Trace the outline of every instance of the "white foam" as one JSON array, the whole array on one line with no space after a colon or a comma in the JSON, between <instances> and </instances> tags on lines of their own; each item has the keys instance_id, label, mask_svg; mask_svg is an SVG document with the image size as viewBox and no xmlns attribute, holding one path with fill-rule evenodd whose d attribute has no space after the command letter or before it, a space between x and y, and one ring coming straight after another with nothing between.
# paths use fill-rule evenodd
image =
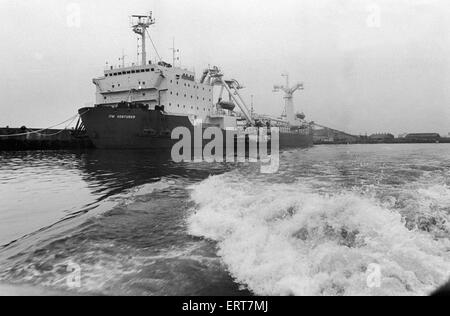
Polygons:
<instances>
[{"instance_id":1,"label":"white foam","mask_svg":"<svg viewBox=\"0 0 450 316\"><path fill-rule=\"evenodd\" d=\"M231 173L213 177L192 187L192 198L198 205L189 220L190 234L217 241L220 255L232 275L239 283L247 285L255 294L262 295L423 295L429 293L447 281L450 276L450 246L448 238L436 239L430 234L419 230L408 230L400 213L389 209L374 199L361 196L354 192L338 193L331 195L318 194L304 184L270 184L266 182L245 180L236 173ZM369 287L367 283L368 277L368 267L375 263L381 267L381 287Z\"/></svg>"},{"instance_id":2,"label":"white foam","mask_svg":"<svg viewBox=\"0 0 450 316\"><path fill-rule=\"evenodd\" d=\"M122 193L113 196L108 200L114 201L119 203L119 205L124 206L134 202L138 197L151 195L151 194L165 190L177 184L175 181L168 179L164 178L156 182L145 184L131 188Z\"/></svg>"}]
</instances>

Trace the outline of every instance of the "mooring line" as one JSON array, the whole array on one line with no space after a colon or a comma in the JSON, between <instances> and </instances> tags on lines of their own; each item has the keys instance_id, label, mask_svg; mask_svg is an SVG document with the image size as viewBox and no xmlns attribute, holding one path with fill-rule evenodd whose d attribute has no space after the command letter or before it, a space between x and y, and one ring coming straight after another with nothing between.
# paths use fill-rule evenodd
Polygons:
<instances>
[{"instance_id":1,"label":"mooring line","mask_svg":"<svg viewBox=\"0 0 450 316\"><path fill-rule=\"evenodd\" d=\"M80 114L77 114L62 122L56 125L43 129L35 131L28 132L15 134L5 135L0 135L0 138L6 138L13 137L26 136L34 134L39 134L40 136L47 137L54 136L59 134L66 130L68 126L74 122L76 118L81 117L88 112L90 111L88 110ZM64 129L53 134L42 134L44 131L52 129L66 123L67 122L69 122L65 129Z\"/></svg>"}]
</instances>

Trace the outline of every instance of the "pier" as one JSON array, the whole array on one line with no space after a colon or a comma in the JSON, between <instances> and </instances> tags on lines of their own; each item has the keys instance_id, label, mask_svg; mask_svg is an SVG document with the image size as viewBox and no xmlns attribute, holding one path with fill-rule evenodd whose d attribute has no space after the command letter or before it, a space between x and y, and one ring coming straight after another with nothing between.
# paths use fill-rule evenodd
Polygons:
<instances>
[{"instance_id":1,"label":"pier","mask_svg":"<svg viewBox=\"0 0 450 316\"><path fill-rule=\"evenodd\" d=\"M450 143L450 137L442 137L437 133L416 133L406 134L402 137L396 137L392 134L388 133L383 133L373 134L369 136L367 135L352 135L345 132L330 128L313 122L314 128L314 145L328 145L351 144L406 144L429 143Z\"/></svg>"},{"instance_id":2,"label":"pier","mask_svg":"<svg viewBox=\"0 0 450 316\"><path fill-rule=\"evenodd\" d=\"M77 130L67 129L48 129L44 130L38 129L29 129L25 127L15 128L3 127L5 128L0 128L0 151L38 150L49 150L72 149L83 149L92 148L93 146L92 142L84 134L80 134Z\"/></svg>"}]
</instances>

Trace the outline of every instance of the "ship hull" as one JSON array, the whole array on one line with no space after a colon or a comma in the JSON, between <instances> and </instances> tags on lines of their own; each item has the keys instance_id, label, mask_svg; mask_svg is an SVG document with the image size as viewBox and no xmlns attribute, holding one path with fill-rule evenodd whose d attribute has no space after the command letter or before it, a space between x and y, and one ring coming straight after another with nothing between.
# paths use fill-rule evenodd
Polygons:
<instances>
[{"instance_id":1,"label":"ship hull","mask_svg":"<svg viewBox=\"0 0 450 316\"><path fill-rule=\"evenodd\" d=\"M79 110L84 126L89 137L96 148L101 149L140 149L169 150L179 141L171 139L172 131L178 127L186 127L194 136L194 127L188 116L181 116L166 114L156 110L100 107L93 108L83 108ZM289 148L308 147L313 145L313 138L312 134L289 133L280 133L280 149ZM209 142L203 141L202 146Z\"/></svg>"}]
</instances>

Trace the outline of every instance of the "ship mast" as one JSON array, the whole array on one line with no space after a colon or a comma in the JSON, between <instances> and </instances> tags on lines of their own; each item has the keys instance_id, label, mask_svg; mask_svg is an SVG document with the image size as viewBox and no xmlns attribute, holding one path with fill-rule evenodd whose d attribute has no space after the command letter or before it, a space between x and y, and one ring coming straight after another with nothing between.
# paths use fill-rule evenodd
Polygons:
<instances>
[{"instance_id":1,"label":"ship mast","mask_svg":"<svg viewBox=\"0 0 450 316\"><path fill-rule=\"evenodd\" d=\"M141 36L142 40L142 54L141 52L142 60L142 65L146 65L147 64L146 41L146 36L147 30L150 26L155 24L155 20L152 16L152 12L150 12L148 16L146 15L133 15L132 18L132 26L133 32Z\"/></svg>"},{"instance_id":2,"label":"ship mast","mask_svg":"<svg viewBox=\"0 0 450 316\"><path fill-rule=\"evenodd\" d=\"M180 50L176 48L175 43L175 38L173 38L173 45L170 49L172 53L172 64L175 68L176 61L180 61L180 57L179 56ZM178 57L177 55L178 53Z\"/></svg>"}]
</instances>

